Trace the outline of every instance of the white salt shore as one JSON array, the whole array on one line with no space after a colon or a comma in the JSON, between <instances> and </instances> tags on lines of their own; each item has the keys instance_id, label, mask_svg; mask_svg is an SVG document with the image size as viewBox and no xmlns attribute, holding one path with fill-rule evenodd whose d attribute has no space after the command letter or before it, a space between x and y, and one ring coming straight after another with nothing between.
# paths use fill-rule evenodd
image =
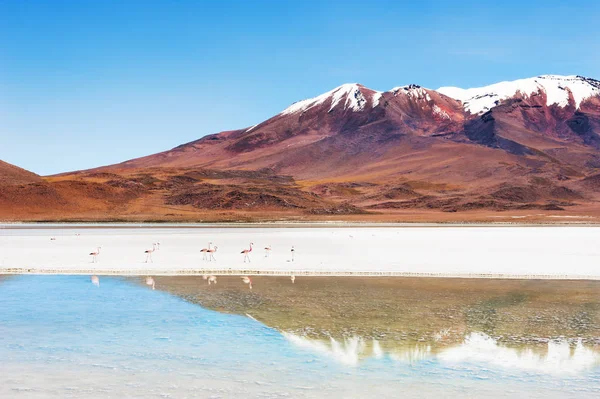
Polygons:
<instances>
[{"instance_id":1,"label":"white salt shore","mask_svg":"<svg viewBox=\"0 0 600 399\"><path fill-rule=\"evenodd\" d=\"M306 227L284 228L262 227L231 227L131 228L70 226L63 228L44 226L16 226L2 225L0 229L0 273L119 274L160 275L189 274L220 274L375 275L511 278L600 279L600 227L579 226L535 227L458 227ZM200 249L207 247L210 241L217 246L216 261L204 261ZM153 252L153 263L145 263L145 250L151 249L154 242L160 242L160 249ZM250 241L255 244L250 255L251 263L245 263L241 250L249 248ZM93 262L89 253L101 246L97 264ZM270 257L265 257L265 247L271 245ZM295 246L295 256L292 262L291 247Z\"/></svg>"}]
</instances>

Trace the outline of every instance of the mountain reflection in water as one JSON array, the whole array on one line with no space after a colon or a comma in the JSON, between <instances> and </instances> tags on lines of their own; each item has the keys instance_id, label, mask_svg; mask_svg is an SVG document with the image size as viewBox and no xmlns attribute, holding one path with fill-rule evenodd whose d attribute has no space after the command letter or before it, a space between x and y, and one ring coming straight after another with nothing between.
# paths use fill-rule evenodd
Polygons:
<instances>
[{"instance_id":1,"label":"mountain reflection in water","mask_svg":"<svg viewBox=\"0 0 600 399\"><path fill-rule=\"evenodd\" d=\"M329 357L342 364L354 366L367 359L388 357L392 360L411 363L434 358L446 364L465 362L487 363L494 366L546 373L575 373L598 366L600 359L600 283L593 281L553 281L334 277L301 277L292 285L286 277L253 277L254 289L250 292L234 277L219 277L219 286L209 286L197 277L156 277L158 289L167 291L184 299L218 311L245 315L280 331L289 342L300 348Z\"/></svg>"},{"instance_id":2,"label":"mountain reflection in water","mask_svg":"<svg viewBox=\"0 0 600 399\"><path fill-rule=\"evenodd\" d=\"M293 284L288 277L252 277L252 290L238 277L219 276L217 286L199 277L0 276L0 397L263 397L397 397L400 391L404 397L493 397L594 398L600 395L598 283L592 282L534 282L431 279L298 277Z\"/></svg>"},{"instance_id":3,"label":"mountain reflection in water","mask_svg":"<svg viewBox=\"0 0 600 399\"><path fill-rule=\"evenodd\" d=\"M494 339L483 333L472 332L467 336L462 344L434 350L431 345L423 344L417 344L397 347L387 352L382 350L378 340L374 340L370 343L359 337L347 338L339 341L333 338L328 341L307 338L290 333L282 332L283 336L298 347L329 357L340 363L348 365L358 365L359 361L374 358L380 359L386 356L394 360L411 364L433 358L447 364L476 363L505 368L525 370L532 372L556 374L576 374L600 365L600 353L582 344L581 340L577 341L574 347L565 340L561 341L549 341L545 351L540 348L528 347L512 348L501 345Z\"/></svg>"}]
</instances>

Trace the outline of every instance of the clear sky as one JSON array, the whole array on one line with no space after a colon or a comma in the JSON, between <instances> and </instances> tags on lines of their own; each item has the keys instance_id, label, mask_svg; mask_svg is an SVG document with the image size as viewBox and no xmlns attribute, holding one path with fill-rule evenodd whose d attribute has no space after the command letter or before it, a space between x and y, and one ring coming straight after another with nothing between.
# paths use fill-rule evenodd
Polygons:
<instances>
[{"instance_id":1,"label":"clear sky","mask_svg":"<svg viewBox=\"0 0 600 399\"><path fill-rule=\"evenodd\" d=\"M525 1L306 1L187 1L183 0L103 1L0 0L0 158L43 175L104 165L165 150L215 132L254 125L281 111L294 101L320 94L346 82L359 82L373 89L387 90L395 86L414 83L433 88L448 85L469 87L544 74L578 74L600 79L600 1Z\"/></svg>"}]
</instances>

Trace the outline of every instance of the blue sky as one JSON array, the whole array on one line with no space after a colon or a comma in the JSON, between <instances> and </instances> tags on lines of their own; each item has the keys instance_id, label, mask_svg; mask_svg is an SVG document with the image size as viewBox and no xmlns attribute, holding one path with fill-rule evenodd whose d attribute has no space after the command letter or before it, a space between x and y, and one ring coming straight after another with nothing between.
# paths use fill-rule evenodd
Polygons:
<instances>
[{"instance_id":1,"label":"blue sky","mask_svg":"<svg viewBox=\"0 0 600 399\"><path fill-rule=\"evenodd\" d=\"M542 74L579 74L600 79L600 1L579 1L571 6L562 1L432 1L187 1L183 0L105 1L44 1L0 0L0 159L44 175L114 163L164 150L215 132L253 125L281 111L294 101L314 96L346 82L358 82L374 89L383 90L413 82L433 89L445 85L469 87Z\"/></svg>"}]
</instances>

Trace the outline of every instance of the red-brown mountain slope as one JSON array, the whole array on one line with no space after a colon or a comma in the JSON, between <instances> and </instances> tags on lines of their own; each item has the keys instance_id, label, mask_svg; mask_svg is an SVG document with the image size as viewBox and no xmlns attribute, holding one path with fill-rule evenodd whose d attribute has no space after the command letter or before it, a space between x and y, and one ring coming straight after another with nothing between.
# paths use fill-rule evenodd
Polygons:
<instances>
[{"instance_id":1,"label":"red-brown mountain slope","mask_svg":"<svg viewBox=\"0 0 600 399\"><path fill-rule=\"evenodd\" d=\"M120 191L106 194L124 196L110 211L116 217L137 215L188 216L218 210L236 212L282 211L304 215L413 212L520 211L533 209L552 212L568 209L595 209L600 194L595 183L600 172L600 82L584 77L548 75L474 89L442 88L436 91L413 85L398 87L386 92L375 91L358 84L346 84L314 98L295 103L270 119L249 128L213 134L164 152L114 165L47 178L47 182L88 190L94 184Z\"/></svg>"}]
</instances>

